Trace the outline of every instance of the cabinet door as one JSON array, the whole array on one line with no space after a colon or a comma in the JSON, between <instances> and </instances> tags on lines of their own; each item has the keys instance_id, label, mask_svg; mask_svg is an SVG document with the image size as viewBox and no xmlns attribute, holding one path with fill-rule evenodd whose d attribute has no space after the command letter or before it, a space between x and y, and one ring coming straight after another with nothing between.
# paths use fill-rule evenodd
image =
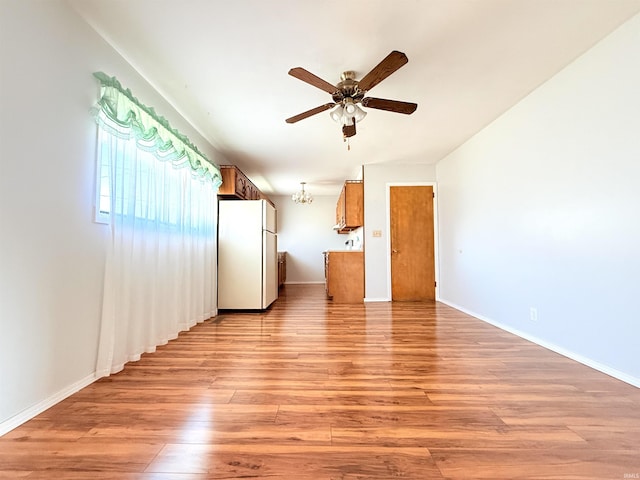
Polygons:
<instances>
[{"instance_id":1,"label":"cabinet door","mask_svg":"<svg viewBox=\"0 0 640 480\"><path fill-rule=\"evenodd\" d=\"M242 173L238 172L236 178L236 195L240 197L241 198L246 199L247 197L247 179Z\"/></svg>"},{"instance_id":2,"label":"cabinet door","mask_svg":"<svg viewBox=\"0 0 640 480\"><path fill-rule=\"evenodd\" d=\"M362 181L346 181L343 187L336 207L336 224L339 226L338 233L347 233L354 229L364 225L364 190Z\"/></svg>"},{"instance_id":3,"label":"cabinet door","mask_svg":"<svg viewBox=\"0 0 640 480\"><path fill-rule=\"evenodd\" d=\"M221 195L236 195L237 171L235 167L231 166L220 166L221 173L222 177L222 184L219 189L218 194Z\"/></svg>"},{"instance_id":4,"label":"cabinet door","mask_svg":"<svg viewBox=\"0 0 640 480\"><path fill-rule=\"evenodd\" d=\"M343 185L336 207L336 224L342 227L345 225L345 205L346 191Z\"/></svg>"},{"instance_id":5,"label":"cabinet door","mask_svg":"<svg viewBox=\"0 0 640 480\"><path fill-rule=\"evenodd\" d=\"M364 265L363 252L337 252L328 252L327 279L327 290L328 296L332 298L334 303L362 303L364 298Z\"/></svg>"},{"instance_id":6,"label":"cabinet door","mask_svg":"<svg viewBox=\"0 0 640 480\"><path fill-rule=\"evenodd\" d=\"M324 269L325 283L325 287L326 293L328 297L331 297L330 288L330 273L329 266L330 258L330 254L329 252L325 252L323 253L324 257Z\"/></svg>"},{"instance_id":7,"label":"cabinet door","mask_svg":"<svg viewBox=\"0 0 640 480\"><path fill-rule=\"evenodd\" d=\"M286 252L278 252L278 287L282 286L286 281Z\"/></svg>"},{"instance_id":8,"label":"cabinet door","mask_svg":"<svg viewBox=\"0 0 640 480\"><path fill-rule=\"evenodd\" d=\"M354 183L350 182L345 185L345 203L344 226L351 228L356 228L363 225L363 209L363 182Z\"/></svg>"}]
</instances>

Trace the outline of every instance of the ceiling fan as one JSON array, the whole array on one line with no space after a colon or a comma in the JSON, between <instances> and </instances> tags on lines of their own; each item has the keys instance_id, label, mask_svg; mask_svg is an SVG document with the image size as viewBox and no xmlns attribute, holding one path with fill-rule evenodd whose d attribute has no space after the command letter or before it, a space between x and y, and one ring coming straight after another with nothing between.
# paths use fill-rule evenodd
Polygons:
<instances>
[{"instance_id":1,"label":"ceiling fan","mask_svg":"<svg viewBox=\"0 0 640 480\"><path fill-rule=\"evenodd\" d=\"M356 134L356 123L367 115L357 104L371 108L406 114L412 114L416 109L418 104L406 102L364 96L375 86L407 63L408 59L404 53L397 51L393 51L360 80L355 80L355 71L345 71L341 76L341 81L335 86L300 67L292 68L288 74L324 91L331 94L333 101L286 119L286 123L294 123L332 108L336 107L331 113L331 118L342 124L343 135L345 139Z\"/></svg>"}]
</instances>

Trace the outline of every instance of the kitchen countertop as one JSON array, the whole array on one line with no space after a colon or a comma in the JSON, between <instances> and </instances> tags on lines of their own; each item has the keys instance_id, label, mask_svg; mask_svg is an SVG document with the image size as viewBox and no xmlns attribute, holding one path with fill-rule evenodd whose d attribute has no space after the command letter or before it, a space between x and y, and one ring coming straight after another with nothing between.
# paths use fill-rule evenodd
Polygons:
<instances>
[{"instance_id":1,"label":"kitchen countertop","mask_svg":"<svg viewBox=\"0 0 640 480\"><path fill-rule=\"evenodd\" d=\"M363 252L363 249L332 249L330 250L326 250L321 253L340 252Z\"/></svg>"}]
</instances>

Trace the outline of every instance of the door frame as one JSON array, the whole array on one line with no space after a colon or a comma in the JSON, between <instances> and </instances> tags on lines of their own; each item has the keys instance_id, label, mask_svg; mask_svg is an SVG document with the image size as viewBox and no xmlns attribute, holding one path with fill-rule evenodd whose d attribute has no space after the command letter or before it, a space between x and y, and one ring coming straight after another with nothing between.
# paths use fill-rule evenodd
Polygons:
<instances>
[{"instance_id":1,"label":"door frame","mask_svg":"<svg viewBox=\"0 0 640 480\"><path fill-rule=\"evenodd\" d=\"M434 237L434 259L435 279L436 283L435 290L435 297L436 301L440 301L439 292L440 283L439 280L439 255L438 240L439 236L438 227L438 195L436 182L389 182L385 184L386 228L387 233L386 238L386 243L387 297L392 302L391 261L391 230L390 207L390 191L391 187L396 187L429 186L433 187L434 199L433 207Z\"/></svg>"}]
</instances>

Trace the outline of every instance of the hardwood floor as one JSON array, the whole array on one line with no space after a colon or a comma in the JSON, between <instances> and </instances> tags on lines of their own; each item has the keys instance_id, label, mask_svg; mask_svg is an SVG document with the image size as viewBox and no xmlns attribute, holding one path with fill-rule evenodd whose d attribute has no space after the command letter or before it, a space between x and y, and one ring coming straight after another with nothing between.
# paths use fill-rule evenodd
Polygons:
<instances>
[{"instance_id":1,"label":"hardwood floor","mask_svg":"<svg viewBox=\"0 0 640 480\"><path fill-rule=\"evenodd\" d=\"M102 379L0 438L0 478L126 480L267 479L271 480L380 479L620 479L640 477L640 390L437 303L334 305L325 300L323 286L286 285L275 305L265 313L225 313L200 325L113 376Z\"/></svg>"}]
</instances>

